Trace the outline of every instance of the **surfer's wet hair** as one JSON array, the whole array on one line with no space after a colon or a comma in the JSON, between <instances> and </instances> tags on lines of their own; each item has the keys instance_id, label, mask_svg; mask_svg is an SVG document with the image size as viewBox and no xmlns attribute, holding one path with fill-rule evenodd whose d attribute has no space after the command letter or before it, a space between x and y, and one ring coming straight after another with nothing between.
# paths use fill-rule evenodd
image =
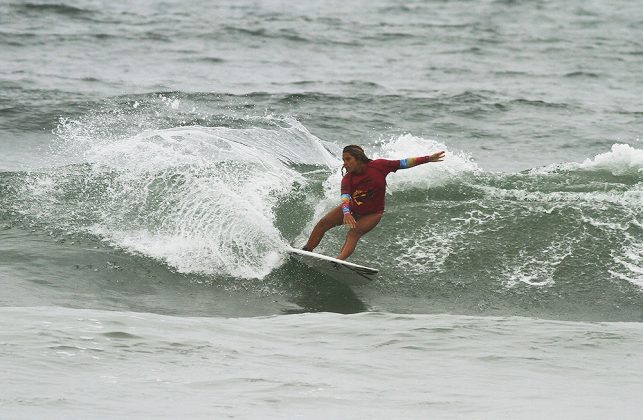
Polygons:
<instances>
[{"instance_id":1,"label":"surfer's wet hair","mask_svg":"<svg viewBox=\"0 0 643 420\"><path fill-rule=\"evenodd\" d=\"M348 145L343 148L343 153L347 153L353 156L357 160L363 163L368 163L373 159L368 158L365 153L362 147L355 145ZM344 174L344 169L346 168L342 167L342 177Z\"/></svg>"},{"instance_id":2,"label":"surfer's wet hair","mask_svg":"<svg viewBox=\"0 0 643 420\"><path fill-rule=\"evenodd\" d=\"M364 163L367 163L371 161L366 155L362 147L361 147L357 145L349 145L344 147L343 152L344 153L348 153L354 157L355 159Z\"/></svg>"}]
</instances>

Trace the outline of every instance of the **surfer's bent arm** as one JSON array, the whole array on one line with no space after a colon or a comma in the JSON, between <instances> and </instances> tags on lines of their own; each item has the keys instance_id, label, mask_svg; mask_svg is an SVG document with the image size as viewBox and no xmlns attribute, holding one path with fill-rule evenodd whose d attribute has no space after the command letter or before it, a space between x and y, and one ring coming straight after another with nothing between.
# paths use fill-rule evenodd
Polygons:
<instances>
[{"instance_id":1,"label":"surfer's bent arm","mask_svg":"<svg viewBox=\"0 0 643 420\"><path fill-rule=\"evenodd\" d=\"M342 193L341 198L341 205L342 211L344 215L349 214L350 214L350 202L351 196L347 193Z\"/></svg>"},{"instance_id":2,"label":"surfer's bent arm","mask_svg":"<svg viewBox=\"0 0 643 420\"><path fill-rule=\"evenodd\" d=\"M348 180L344 175L341 182L341 205L342 211L344 215L350 214L350 209L351 193Z\"/></svg>"}]
</instances>

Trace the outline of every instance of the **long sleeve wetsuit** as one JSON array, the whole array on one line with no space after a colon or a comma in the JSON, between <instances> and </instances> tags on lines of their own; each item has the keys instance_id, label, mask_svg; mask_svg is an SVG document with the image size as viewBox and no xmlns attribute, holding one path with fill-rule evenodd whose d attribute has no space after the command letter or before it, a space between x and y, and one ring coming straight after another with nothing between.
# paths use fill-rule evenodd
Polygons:
<instances>
[{"instance_id":1,"label":"long sleeve wetsuit","mask_svg":"<svg viewBox=\"0 0 643 420\"><path fill-rule=\"evenodd\" d=\"M341 185L341 207L344 214L352 213L358 216L371 213L382 212L384 209L385 199L386 177L390 172L395 172L399 169L407 169L430 161L430 155L418 157L411 157L399 160L390 160L382 159L372 160L367 163L363 172L359 174L348 173L343 177Z\"/></svg>"}]
</instances>

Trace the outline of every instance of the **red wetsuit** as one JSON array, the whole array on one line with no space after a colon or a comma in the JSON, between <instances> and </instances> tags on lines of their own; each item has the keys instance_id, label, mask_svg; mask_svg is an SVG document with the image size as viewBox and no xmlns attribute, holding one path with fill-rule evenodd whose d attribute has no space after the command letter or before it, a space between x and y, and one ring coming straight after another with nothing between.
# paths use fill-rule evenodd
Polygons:
<instances>
[{"instance_id":1,"label":"red wetsuit","mask_svg":"<svg viewBox=\"0 0 643 420\"><path fill-rule=\"evenodd\" d=\"M380 212L384 211L385 200L386 176L390 173L399 170L399 161L379 159L367 163L363 172L359 174L355 174L349 173L344 176L341 183L341 193L343 197L350 196L350 202L349 204L350 212L356 215L362 215Z\"/></svg>"},{"instance_id":2,"label":"red wetsuit","mask_svg":"<svg viewBox=\"0 0 643 420\"><path fill-rule=\"evenodd\" d=\"M355 174L349 173L344 176L341 183L342 205L342 209L345 214L349 212L358 216L380 212L384 212L385 202L386 177L390 172L395 172L399 169L404 169L421 164L429 162L430 155L428 156L410 158L399 160L390 160L382 159L372 160L367 163L363 172L359 174Z\"/></svg>"},{"instance_id":3,"label":"red wetsuit","mask_svg":"<svg viewBox=\"0 0 643 420\"><path fill-rule=\"evenodd\" d=\"M359 174L355 174L347 173L342 179L342 210L345 214L350 212L357 216L362 216L367 214L384 212L384 196L386 192L386 176L392 172L402 169L412 168L414 166L429 162L431 155L426 156L414 157L398 160L394 160L380 159L372 160L366 164L363 172Z\"/></svg>"}]
</instances>

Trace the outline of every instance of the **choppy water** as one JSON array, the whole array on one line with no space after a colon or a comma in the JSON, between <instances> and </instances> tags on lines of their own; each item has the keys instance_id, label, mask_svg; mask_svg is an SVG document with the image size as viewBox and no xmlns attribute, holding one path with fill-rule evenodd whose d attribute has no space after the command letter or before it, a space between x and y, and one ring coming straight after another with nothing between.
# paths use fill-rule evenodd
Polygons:
<instances>
[{"instance_id":1,"label":"choppy water","mask_svg":"<svg viewBox=\"0 0 643 420\"><path fill-rule=\"evenodd\" d=\"M124 408L135 417L164 416L303 417L413 417L535 418L564 411L572 417L604 416L638 417L637 402L643 387L640 357L643 310L643 130L643 11L636 2L477 1L473 2L328 2L312 5L275 2L140 2L130 5L87 1L3 2L0 7L0 293L2 368L9 375L0 398L0 412L11 418L70 416L117 417ZM360 143L372 157L401 158L446 149L447 160L390 175L386 214L378 228L363 239L351 261L379 266L382 274L375 283L352 290L286 259L285 246L302 244L316 219L337 202L341 146ZM342 242L344 230L328 233L319 251L333 255ZM189 396L190 405L167 405L177 395ZM570 381L578 384L572 397L564 396ZM68 379L60 390L52 390L62 374ZM142 395L154 394L150 404L137 404ZM516 387L526 377L531 386Z\"/></svg>"}]
</instances>

